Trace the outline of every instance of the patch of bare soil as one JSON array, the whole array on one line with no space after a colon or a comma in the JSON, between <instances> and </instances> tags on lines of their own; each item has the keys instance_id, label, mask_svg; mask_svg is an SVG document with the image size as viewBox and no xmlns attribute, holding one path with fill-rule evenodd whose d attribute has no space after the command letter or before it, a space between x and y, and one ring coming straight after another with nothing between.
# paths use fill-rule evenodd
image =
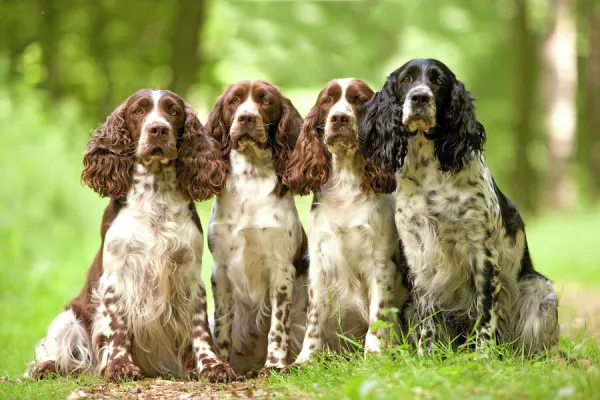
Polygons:
<instances>
[{"instance_id":1,"label":"patch of bare soil","mask_svg":"<svg viewBox=\"0 0 600 400\"><path fill-rule=\"evenodd\" d=\"M228 384L211 384L198 381L178 381L158 379L145 379L140 381L122 384L115 384L109 383L96 385L92 387L84 386L70 394L66 399L71 400L96 399L176 399L187 400L230 399L264 399L289 397L282 393L273 392L273 388L268 387L267 383L262 380L235 382Z\"/></svg>"}]
</instances>

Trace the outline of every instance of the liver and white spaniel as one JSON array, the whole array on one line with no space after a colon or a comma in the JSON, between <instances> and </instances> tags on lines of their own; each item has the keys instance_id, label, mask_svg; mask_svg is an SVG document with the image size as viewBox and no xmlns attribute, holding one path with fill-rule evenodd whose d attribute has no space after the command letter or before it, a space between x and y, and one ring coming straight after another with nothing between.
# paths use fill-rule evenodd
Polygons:
<instances>
[{"instance_id":1,"label":"liver and white spaniel","mask_svg":"<svg viewBox=\"0 0 600 400\"><path fill-rule=\"evenodd\" d=\"M281 177L297 139L302 123L301 117L290 101L274 86L264 81L242 81L228 87L217 101L209 116L208 128L211 135L219 142L228 167L225 189L216 197L211 214L208 236L210 249L214 259L212 281L215 304L215 342L222 359L229 360L236 372L243 374L259 370L261 376L267 375L270 369L283 369L298 352L304 331L307 302L306 276L308 266L305 259L306 239L295 205L293 194L282 183Z\"/></svg>"},{"instance_id":2,"label":"liver and white spaniel","mask_svg":"<svg viewBox=\"0 0 600 400\"><path fill-rule=\"evenodd\" d=\"M558 338L557 298L549 280L534 270L527 245L523 222L516 208L498 188L482 154L485 137L484 127L476 119L472 96L447 66L436 60L417 59L407 63L392 73L383 87L367 105L361 124L361 143L366 156L389 172L397 172L396 221L403 243L414 287L412 315L413 323L420 323L418 351L423 352L423 340L429 353L433 339L443 336L465 336L475 328L478 347L493 336L501 342L517 341L527 352L535 352L555 344Z\"/></svg>"},{"instance_id":3,"label":"liver and white spaniel","mask_svg":"<svg viewBox=\"0 0 600 400\"><path fill-rule=\"evenodd\" d=\"M82 180L100 195L112 198L104 213L101 228L102 244L90 268L83 290L52 323L48 333L36 348L36 361L29 372L36 378L50 372L62 373L95 370L114 381L164 374L182 375L191 372L214 381L226 381L235 378L235 372L214 352L207 319L205 286L201 280L201 264L203 248L202 229L193 200L206 200L221 190L226 176L226 166L217 143L206 132L191 108L177 94L160 90L140 90L132 95L109 116L102 128L95 131L84 154Z\"/></svg>"},{"instance_id":4,"label":"liver and white spaniel","mask_svg":"<svg viewBox=\"0 0 600 400\"><path fill-rule=\"evenodd\" d=\"M403 279L406 269L394 220L394 201L392 196L384 194L395 190L395 177L367 164L358 146L358 123L363 113L364 105L374 94L366 83L356 79L337 79L328 83L318 96L315 104L306 117L300 137L292 155L284 181L294 192L303 195L314 192L313 204L309 215L308 238L311 267L310 272L309 307L307 328L302 350L296 363L306 362L314 352L326 344L334 350L340 348L338 334L365 339L365 352L379 352L386 329L369 329L378 320L395 320L393 313L386 316L382 309L393 307L401 309L407 294Z\"/></svg>"}]
</instances>

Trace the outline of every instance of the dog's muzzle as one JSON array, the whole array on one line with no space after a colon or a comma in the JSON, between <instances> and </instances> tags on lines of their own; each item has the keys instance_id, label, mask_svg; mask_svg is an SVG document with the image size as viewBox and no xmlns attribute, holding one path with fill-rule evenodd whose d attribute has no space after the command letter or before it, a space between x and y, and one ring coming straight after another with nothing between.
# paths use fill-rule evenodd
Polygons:
<instances>
[{"instance_id":1,"label":"dog's muzzle","mask_svg":"<svg viewBox=\"0 0 600 400\"><path fill-rule=\"evenodd\" d=\"M430 88L424 85L421 85L414 88L409 91L406 96L403 108L403 118L402 123L406 126L410 132L416 132L420 130L427 132L436 125L435 116L435 100L434 95Z\"/></svg>"}]
</instances>

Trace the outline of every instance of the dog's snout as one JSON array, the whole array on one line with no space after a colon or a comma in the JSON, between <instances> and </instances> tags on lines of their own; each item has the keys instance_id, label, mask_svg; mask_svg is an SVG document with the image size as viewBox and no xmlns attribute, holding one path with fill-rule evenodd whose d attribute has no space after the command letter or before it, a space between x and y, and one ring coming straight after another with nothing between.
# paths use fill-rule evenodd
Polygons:
<instances>
[{"instance_id":1,"label":"dog's snout","mask_svg":"<svg viewBox=\"0 0 600 400\"><path fill-rule=\"evenodd\" d=\"M164 136L168 135L170 130L169 126L168 126L164 124L157 123L151 125L147 128L150 135L157 136Z\"/></svg>"},{"instance_id":2,"label":"dog's snout","mask_svg":"<svg viewBox=\"0 0 600 400\"><path fill-rule=\"evenodd\" d=\"M252 126L256 121L256 116L251 115L247 114L243 114L245 115L240 115L237 119L238 124L242 126Z\"/></svg>"},{"instance_id":3,"label":"dog's snout","mask_svg":"<svg viewBox=\"0 0 600 400\"><path fill-rule=\"evenodd\" d=\"M335 127L343 126L344 125L348 125L351 121L352 119L350 115L341 112L337 112L330 116L330 121L333 125Z\"/></svg>"},{"instance_id":4,"label":"dog's snout","mask_svg":"<svg viewBox=\"0 0 600 400\"><path fill-rule=\"evenodd\" d=\"M426 92L421 91L411 94L411 102L416 105L422 105L426 104L430 102L432 95Z\"/></svg>"}]
</instances>

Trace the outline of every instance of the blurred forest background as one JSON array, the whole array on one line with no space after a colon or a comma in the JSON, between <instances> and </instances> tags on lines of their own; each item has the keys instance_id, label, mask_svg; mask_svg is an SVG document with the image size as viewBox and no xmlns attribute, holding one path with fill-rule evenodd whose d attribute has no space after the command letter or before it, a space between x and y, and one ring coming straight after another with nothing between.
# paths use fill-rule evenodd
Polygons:
<instances>
[{"instance_id":1,"label":"blurred forest background","mask_svg":"<svg viewBox=\"0 0 600 400\"><path fill-rule=\"evenodd\" d=\"M572 297L586 307L574 306L573 318L562 321L578 330L586 319L591 333L599 332L593 316L599 316L600 254L600 210L597 204L600 193L600 0L435 0L291 1L154 0L134 1L98 0L0 0L0 123L4 145L0 145L0 316L0 373L19 374L32 355L33 343L43 336L50 321L64 303L78 292L97 247L101 213L106 201L80 185L81 157L91 130L133 91L143 87L168 88L186 97L199 112L202 122L224 86L243 78L264 78L279 86L305 115L322 87L331 78L354 76L380 90L388 73L411 58L428 57L442 59L476 96L479 119L488 130L487 160L501 188L526 215L530 245L537 268L565 287L565 299ZM197 205L203 224L207 223L210 201ZM301 215L306 219L309 198L298 200ZM204 276L208 277L211 259L206 248Z\"/></svg>"}]
</instances>

